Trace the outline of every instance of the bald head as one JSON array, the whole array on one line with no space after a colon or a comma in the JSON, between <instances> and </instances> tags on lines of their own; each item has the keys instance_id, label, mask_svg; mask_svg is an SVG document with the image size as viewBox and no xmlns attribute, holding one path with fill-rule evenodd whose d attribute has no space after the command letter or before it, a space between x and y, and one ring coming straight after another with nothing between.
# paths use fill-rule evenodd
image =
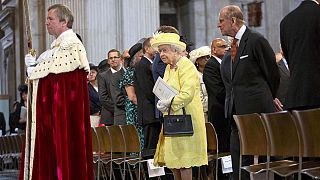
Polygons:
<instances>
[{"instance_id":1,"label":"bald head","mask_svg":"<svg viewBox=\"0 0 320 180\"><path fill-rule=\"evenodd\" d=\"M217 38L213 40L211 44L211 54L221 59L222 59L225 53L228 48L227 42L223 39L221 38Z\"/></svg>"}]
</instances>

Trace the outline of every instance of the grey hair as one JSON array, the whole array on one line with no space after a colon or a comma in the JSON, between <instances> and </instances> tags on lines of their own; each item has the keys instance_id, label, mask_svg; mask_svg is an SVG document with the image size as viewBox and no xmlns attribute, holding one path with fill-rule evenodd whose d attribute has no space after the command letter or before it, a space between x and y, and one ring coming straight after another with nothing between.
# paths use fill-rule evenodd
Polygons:
<instances>
[{"instance_id":1,"label":"grey hair","mask_svg":"<svg viewBox=\"0 0 320 180\"><path fill-rule=\"evenodd\" d=\"M234 17L235 17L238 23L242 23L246 22L244 20L243 14L239 6L234 5L230 5L225 7L227 11L227 18L230 19Z\"/></svg>"},{"instance_id":2,"label":"grey hair","mask_svg":"<svg viewBox=\"0 0 320 180\"><path fill-rule=\"evenodd\" d=\"M65 21L67 22L67 27L71 29L73 25L74 18L72 13L70 9L66 6L61 4L55 4L51 6L47 9L49 10L47 11L54 10L57 12L57 16L58 16L60 22Z\"/></svg>"},{"instance_id":3,"label":"grey hair","mask_svg":"<svg viewBox=\"0 0 320 180\"><path fill-rule=\"evenodd\" d=\"M179 53L182 53L184 49L177 45L173 44L169 44L171 50Z\"/></svg>"}]
</instances>

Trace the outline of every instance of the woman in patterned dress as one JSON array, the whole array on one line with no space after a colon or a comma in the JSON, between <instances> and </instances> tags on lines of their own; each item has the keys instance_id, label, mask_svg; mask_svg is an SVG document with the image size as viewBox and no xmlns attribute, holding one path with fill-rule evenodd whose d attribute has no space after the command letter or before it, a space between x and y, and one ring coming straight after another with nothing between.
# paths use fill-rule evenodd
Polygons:
<instances>
[{"instance_id":1,"label":"woman in patterned dress","mask_svg":"<svg viewBox=\"0 0 320 180\"><path fill-rule=\"evenodd\" d=\"M161 131L154 159L155 165L168 167L173 173L176 180L192 180L192 167L197 167L208 164L206 135L205 122L202 104L200 98L200 84L197 70L193 63L188 58L181 55L181 52L186 48L186 44L180 41L179 35L172 33L162 33L154 36L154 40L152 42L152 47L157 48L160 54L160 59L167 64L163 80L172 87L177 90L178 94L175 96L171 106L171 112L176 115L183 114L182 107L185 107L186 113L191 115L194 134L191 136L169 137L165 137ZM170 107L171 98L164 100L159 100L156 107L166 115Z\"/></svg>"},{"instance_id":2,"label":"woman in patterned dress","mask_svg":"<svg viewBox=\"0 0 320 180\"><path fill-rule=\"evenodd\" d=\"M144 136L143 127L139 125L137 117L137 100L133 84L134 84L134 73L135 69L134 67L136 63L140 61L142 53L142 43L138 43L136 44L130 48L129 52L130 56L128 64L128 67L126 71L123 75L120 81L119 85L120 89L125 89L126 93L125 100L126 122L127 124L131 124L135 126L138 132L139 137L140 139L141 149L143 149L144 141Z\"/></svg>"}]
</instances>

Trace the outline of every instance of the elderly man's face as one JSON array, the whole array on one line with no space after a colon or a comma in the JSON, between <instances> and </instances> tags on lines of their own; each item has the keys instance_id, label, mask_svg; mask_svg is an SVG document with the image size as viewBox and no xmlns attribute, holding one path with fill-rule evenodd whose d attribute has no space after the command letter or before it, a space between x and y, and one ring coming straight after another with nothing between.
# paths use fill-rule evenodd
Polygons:
<instances>
[{"instance_id":1,"label":"elderly man's face","mask_svg":"<svg viewBox=\"0 0 320 180\"><path fill-rule=\"evenodd\" d=\"M220 30L222 35L225 36L232 36L232 37L234 36L232 32L232 21L227 15L227 11L224 9L220 11L219 16L219 21L217 26Z\"/></svg>"}]
</instances>

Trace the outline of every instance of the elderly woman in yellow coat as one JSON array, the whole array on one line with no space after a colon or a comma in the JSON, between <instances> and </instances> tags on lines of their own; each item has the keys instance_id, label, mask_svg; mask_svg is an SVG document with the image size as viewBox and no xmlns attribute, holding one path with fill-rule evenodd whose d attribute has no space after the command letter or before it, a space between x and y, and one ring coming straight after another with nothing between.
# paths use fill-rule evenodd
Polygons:
<instances>
[{"instance_id":1,"label":"elderly woman in yellow coat","mask_svg":"<svg viewBox=\"0 0 320 180\"><path fill-rule=\"evenodd\" d=\"M162 166L166 166L171 169L176 180L192 180L192 167L204 165L208 164L207 151L207 147L205 122L202 104L200 98L200 91L198 73L196 68L192 62L188 58L181 55L181 52L185 49L186 45L178 39L180 39L179 35L172 33L161 33L154 36L154 39L151 44L153 48L157 48L160 54L160 57L167 65L164 76L164 81L179 92L176 96L175 96L171 106L171 111L175 114L183 114L182 107L185 107L186 113L191 115L194 133L192 136L170 137L164 137L163 132L161 131L154 159L155 165ZM165 100L159 100L156 107L166 115L169 109L171 100L172 98Z\"/></svg>"}]
</instances>

